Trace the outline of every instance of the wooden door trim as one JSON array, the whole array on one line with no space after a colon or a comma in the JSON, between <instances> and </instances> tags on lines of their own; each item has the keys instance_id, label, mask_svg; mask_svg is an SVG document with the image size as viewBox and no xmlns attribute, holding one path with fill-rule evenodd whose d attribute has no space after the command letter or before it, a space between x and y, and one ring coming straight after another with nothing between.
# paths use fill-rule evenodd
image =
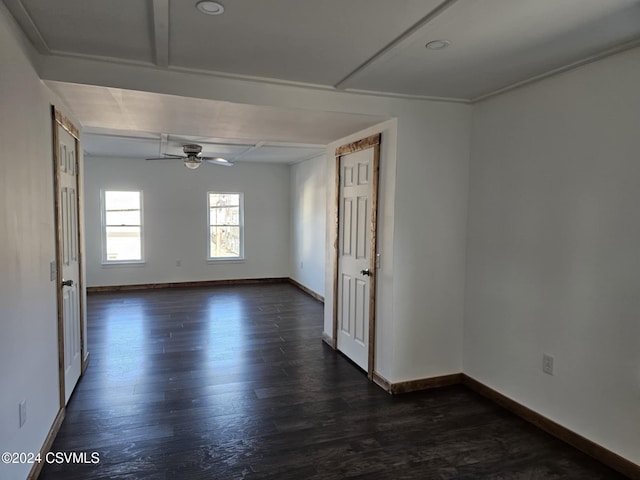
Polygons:
<instances>
[{"instance_id":1,"label":"wooden door trim","mask_svg":"<svg viewBox=\"0 0 640 480\"><path fill-rule=\"evenodd\" d=\"M79 131L67 117L54 106L52 106L52 110L54 118L54 122L61 126L79 142L80 137L79 135ZM57 131L56 136L57 138Z\"/></svg>"},{"instance_id":2,"label":"wooden door trim","mask_svg":"<svg viewBox=\"0 0 640 480\"><path fill-rule=\"evenodd\" d=\"M370 314L369 331L368 372L368 377L372 382L375 369L375 362L376 314L377 268L377 225L378 191L379 166L380 154L380 135L378 135L378 141L373 147L373 159L372 184L371 213L370 236L370 270L374 273L370 278L370 296L369 300L370 304L369 310Z\"/></svg>"},{"instance_id":3,"label":"wooden door trim","mask_svg":"<svg viewBox=\"0 0 640 480\"><path fill-rule=\"evenodd\" d=\"M59 213L60 209L58 194L60 186L60 166L58 125L66 130L75 140L76 202L78 228L77 229L78 263L79 274L78 285L80 333L81 375L85 372L89 354L85 351L85 317L83 271L83 253L82 231L80 224L83 217L80 199L82 195L80 177L80 163L79 154L80 150L79 131L68 118L52 104L52 144L54 168L54 198L56 239L55 239L57 275L56 276L58 342L59 398L61 410L65 408L64 342L63 306L62 292L60 287L62 280L62 250L61 246L62 230Z\"/></svg>"},{"instance_id":4,"label":"wooden door trim","mask_svg":"<svg viewBox=\"0 0 640 480\"><path fill-rule=\"evenodd\" d=\"M373 148L372 187L370 233L370 270L374 273L370 277L369 300L369 333L368 366L367 373L369 380L373 380L375 361L376 287L376 280L377 272L376 265L377 243L377 212L381 132L362 139L339 147L335 150L335 197L334 201L335 213L334 221L335 225L333 274L333 330L330 342L324 339L333 349L337 349L338 327L338 283L339 277L340 193L341 178L340 171L340 161L342 156L371 148Z\"/></svg>"}]
</instances>

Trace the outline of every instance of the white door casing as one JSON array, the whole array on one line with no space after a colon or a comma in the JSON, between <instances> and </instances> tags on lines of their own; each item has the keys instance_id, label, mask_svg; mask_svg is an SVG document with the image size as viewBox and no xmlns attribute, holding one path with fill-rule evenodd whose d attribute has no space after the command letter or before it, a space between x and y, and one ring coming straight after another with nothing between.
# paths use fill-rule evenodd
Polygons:
<instances>
[{"instance_id":1,"label":"white door casing","mask_svg":"<svg viewBox=\"0 0 640 480\"><path fill-rule=\"evenodd\" d=\"M54 122L56 130L54 149L56 149L55 161L56 189L57 253L59 299L58 303L60 363L61 367L61 404L66 405L80 377L82 369L82 295L80 277L79 201L78 194L78 141L61 124Z\"/></svg>"},{"instance_id":2,"label":"white door casing","mask_svg":"<svg viewBox=\"0 0 640 480\"><path fill-rule=\"evenodd\" d=\"M336 348L367 372L371 378L373 371L373 348L375 309L375 255L377 188L379 143L380 134L344 147L345 152L337 155L336 160L338 191L337 250L336 308L334 321Z\"/></svg>"}]
</instances>

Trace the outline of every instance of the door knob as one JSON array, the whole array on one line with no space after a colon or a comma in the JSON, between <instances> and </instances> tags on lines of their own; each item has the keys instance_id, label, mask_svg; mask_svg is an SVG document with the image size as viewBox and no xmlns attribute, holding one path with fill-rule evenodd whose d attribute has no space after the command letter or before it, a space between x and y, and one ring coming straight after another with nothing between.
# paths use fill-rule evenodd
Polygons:
<instances>
[{"instance_id":1,"label":"door knob","mask_svg":"<svg viewBox=\"0 0 640 480\"><path fill-rule=\"evenodd\" d=\"M69 287L73 286L74 283L73 280L68 280L64 281L64 279L61 284L63 286L61 287L69 286Z\"/></svg>"},{"instance_id":2,"label":"door knob","mask_svg":"<svg viewBox=\"0 0 640 480\"><path fill-rule=\"evenodd\" d=\"M370 269L366 268L368 269L362 269L360 273L365 276L371 276L372 273L371 273Z\"/></svg>"}]
</instances>

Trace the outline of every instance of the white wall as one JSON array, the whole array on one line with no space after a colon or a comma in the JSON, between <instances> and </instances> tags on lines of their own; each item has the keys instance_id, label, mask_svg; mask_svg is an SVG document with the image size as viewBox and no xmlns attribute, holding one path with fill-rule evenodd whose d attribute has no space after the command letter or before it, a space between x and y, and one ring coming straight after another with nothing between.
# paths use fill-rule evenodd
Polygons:
<instances>
[{"instance_id":1,"label":"white wall","mask_svg":"<svg viewBox=\"0 0 640 480\"><path fill-rule=\"evenodd\" d=\"M0 246L0 263L1 267L0 286L0 452L38 452L59 409L56 283L50 280L49 264L55 258L54 200L50 102L52 96L39 80L17 38L4 6L0 3L0 135ZM0 464L0 479L25 479L32 465ZM23 400L27 401L27 422L19 429L18 404Z\"/></svg>"},{"instance_id":2,"label":"white wall","mask_svg":"<svg viewBox=\"0 0 640 480\"><path fill-rule=\"evenodd\" d=\"M640 48L580 68L478 104L474 111L469 219L468 262L464 354L465 373L576 432L640 465L640 135ZM555 356L555 376L546 375L541 372L543 351Z\"/></svg>"},{"instance_id":3,"label":"white wall","mask_svg":"<svg viewBox=\"0 0 640 480\"><path fill-rule=\"evenodd\" d=\"M87 286L117 285L251 278L289 277L289 242L290 238L289 209L290 186L288 165L238 163L232 167L205 165L194 171L188 169L179 161L150 161L129 159L86 157L85 162L86 248ZM111 190L143 190L144 238L145 264L133 266L115 265L102 266L101 261L100 189ZM244 192L245 234L245 261L207 263L207 210L206 195L208 191ZM175 265L179 259L182 266Z\"/></svg>"},{"instance_id":4,"label":"white wall","mask_svg":"<svg viewBox=\"0 0 640 480\"><path fill-rule=\"evenodd\" d=\"M291 186L291 230L290 267L289 273L290 277L319 295L324 296L325 288L326 212L326 187L327 181L325 156L321 156L290 166Z\"/></svg>"},{"instance_id":5,"label":"white wall","mask_svg":"<svg viewBox=\"0 0 640 480\"><path fill-rule=\"evenodd\" d=\"M462 331L464 311L464 291L466 260L466 236L469 154L471 119L470 106L432 102L427 108L416 108L412 119L400 118L398 124L395 217L393 301L396 333L395 344L396 353L391 381L396 382L459 373L462 369Z\"/></svg>"}]
</instances>

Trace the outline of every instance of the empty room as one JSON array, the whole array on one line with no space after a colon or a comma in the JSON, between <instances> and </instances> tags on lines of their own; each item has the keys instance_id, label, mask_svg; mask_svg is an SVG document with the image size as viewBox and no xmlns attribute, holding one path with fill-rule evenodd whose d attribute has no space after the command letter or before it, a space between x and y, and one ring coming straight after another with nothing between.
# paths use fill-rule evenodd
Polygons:
<instances>
[{"instance_id":1,"label":"empty room","mask_svg":"<svg viewBox=\"0 0 640 480\"><path fill-rule=\"evenodd\" d=\"M439 478L640 479L640 224L638 179L640 175L640 0L462 0L310 2L115 0L110 2L2 0L0 7L1 264L0 303L0 480L318 478Z\"/></svg>"}]
</instances>

